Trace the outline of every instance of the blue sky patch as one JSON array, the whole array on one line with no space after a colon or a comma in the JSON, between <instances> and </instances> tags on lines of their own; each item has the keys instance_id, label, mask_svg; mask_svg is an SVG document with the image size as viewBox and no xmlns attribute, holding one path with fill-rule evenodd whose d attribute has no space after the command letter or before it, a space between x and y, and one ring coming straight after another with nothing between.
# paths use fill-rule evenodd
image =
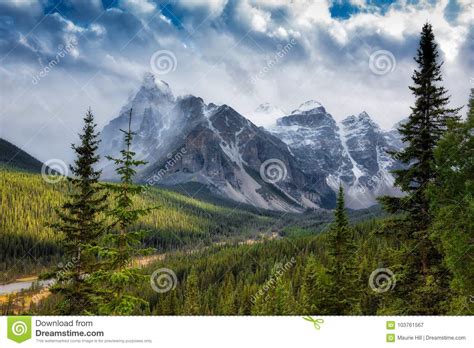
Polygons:
<instances>
[{"instance_id":1,"label":"blue sky patch","mask_svg":"<svg viewBox=\"0 0 474 348\"><path fill-rule=\"evenodd\" d=\"M349 19L352 15L363 12L377 12L383 14L385 14L391 5L397 2L396 0L366 0L366 6L362 7L357 6L352 4L349 0L334 0L331 5L329 9L332 17L340 19ZM415 3L419 1L418 0L411 0L407 2Z\"/></svg>"}]
</instances>

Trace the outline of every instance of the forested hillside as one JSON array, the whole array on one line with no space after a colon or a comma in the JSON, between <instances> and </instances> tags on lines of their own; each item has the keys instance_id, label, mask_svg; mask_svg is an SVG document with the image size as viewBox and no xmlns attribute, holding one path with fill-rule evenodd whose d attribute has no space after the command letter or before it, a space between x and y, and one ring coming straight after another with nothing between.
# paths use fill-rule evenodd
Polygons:
<instances>
[{"instance_id":1,"label":"forested hillside","mask_svg":"<svg viewBox=\"0 0 474 348\"><path fill-rule=\"evenodd\" d=\"M248 245L216 246L197 253L178 253L148 266L143 271L149 278L157 270L172 269L178 280L162 286L173 289L159 294L150 286L148 278L131 292L146 300L147 304L136 310L134 314L151 315L296 315L311 314L328 315L341 314L364 315L402 315L412 313L413 309L405 306L405 293L396 289L403 289L405 280L397 275L405 268L400 253L403 247L392 227L391 219L374 219L354 224L352 238L356 248L352 265L355 283L342 296L334 285L335 280L331 274L331 260L330 233L322 233L315 236L292 237ZM474 307L465 296L459 306L459 291L454 291L445 299L443 313L454 315L474 315ZM50 298L34 309L33 313L50 313L54 311L56 299ZM382 279L370 279L374 270L388 268L397 276L392 278L387 274L376 274L377 277L388 276ZM351 296L351 300L342 313L338 308Z\"/></svg>"},{"instance_id":2,"label":"forested hillside","mask_svg":"<svg viewBox=\"0 0 474 348\"><path fill-rule=\"evenodd\" d=\"M0 190L1 194L0 213L0 272L4 281L15 275L24 274L33 274L51 264L59 262L61 250L57 242L61 237L50 227L55 218L55 211L65 200L65 196L70 189L66 181L51 184L44 181L39 175L4 167L0 169ZM179 248L192 248L197 245L208 245L213 242L223 241L229 238L244 239L255 237L260 229L263 232L273 219L266 216L259 216L242 210L221 207L200 201L178 193L162 189L150 188L141 196L134 200L138 207L150 204L156 205L159 209L153 210L149 215L142 217L134 229L141 227L149 231L144 240L146 245L155 248L157 252Z\"/></svg>"},{"instance_id":3,"label":"forested hillside","mask_svg":"<svg viewBox=\"0 0 474 348\"><path fill-rule=\"evenodd\" d=\"M42 167L42 163L38 160L22 150L16 146L5 140L0 138L0 166L6 166L13 167L24 170L32 172L40 172Z\"/></svg>"}]
</instances>

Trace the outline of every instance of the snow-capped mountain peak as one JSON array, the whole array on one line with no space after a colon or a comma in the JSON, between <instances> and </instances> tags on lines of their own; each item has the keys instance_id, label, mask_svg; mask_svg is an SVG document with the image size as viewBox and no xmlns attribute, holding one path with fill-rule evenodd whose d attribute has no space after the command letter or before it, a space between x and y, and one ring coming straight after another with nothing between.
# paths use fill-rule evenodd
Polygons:
<instances>
[{"instance_id":1,"label":"snow-capped mountain peak","mask_svg":"<svg viewBox=\"0 0 474 348\"><path fill-rule=\"evenodd\" d=\"M267 102L259 105L253 112L251 116L254 121L259 124L263 124L267 125L270 124L274 124L275 120L285 115L285 112L280 109L280 108L273 105Z\"/></svg>"},{"instance_id":2,"label":"snow-capped mountain peak","mask_svg":"<svg viewBox=\"0 0 474 348\"><path fill-rule=\"evenodd\" d=\"M141 89L155 93L157 95L172 101L175 99L172 91L168 83L162 80L158 80L152 73L146 73L144 76L141 87Z\"/></svg>"},{"instance_id":3,"label":"snow-capped mountain peak","mask_svg":"<svg viewBox=\"0 0 474 348\"><path fill-rule=\"evenodd\" d=\"M123 148L123 135L119 130L127 127L129 111L133 109L132 128L137 134L134 140L133 149L139 158L150 163L137 174L141 181L155 185L182 185L192 182L204 185L214 193L238 201L267 209L287 211L334 207L338 187L341 183L345 188L348 206L355 209L364 208L376 203L376 196L393 192L393 178L389 171L397 165L384 150L400 145L396 142L398 132L383 132L366 112L350 116L338 124L319 102L311 100L302 104L289 115L268 103L259 106L251 117L260 117L256 123L265 117L278 118L276 126L266 129L259 127L228 105L206 104L201 98L191 95L175 97L169 85L147 73L137 92L125 105L119 115L106 126L101 133L101 154L115 156ZM276 180L266 178L266 163L270 163L269 170L280 175ZM104 177L113 178L113 168L104 167ZM177 152L180 156L177 161L174 156Z\"/></svg>"},{"instance_id":4,"label":"snow-capped mountain peak","mask_svg":"<svg viewBox=\"0 0 474 348\"><path fill-rule=\"evenodd\" d=\"M318 102L314 100L310 100L303 103L296 109L291 112L292 115L297 114L304 114L309 113L316 109L320 109L320 108L324 109L321 103Z\"/></svg>"},{"instance_id":5,"label":"snow-capped mountain peak","mask_svg":"<svg viewBox=\"0 0 474 348\"><path fill-rule=\"evenodd\" d=\"M343 120L342 120L341 124L348 128L367 128L367 127L379 129L379 125L375 123L368 114L368 113L364 111L357 115L358 116L353 115L349 116Z\"/></svg>"},{"instance_id":6,"label":"snow-capped mountain peak","mask_svg":"<svg viewBox=\"0 0 474 348\"><path fill-rule=\"evenodd\" d=\"M396 165L386 153L387 148L397 148L400 143L396 143L397 134L382 131L366 112L362 112L356 116L352 115L337 124L330 114L326 112L321 104L317 107L303 113L304 107L288 116L278 119L277 126L270 129L272 133L284 141L289 147L305 173L325 177L328 185L336 192L341 183L345 189L347 206L356 209L365 208L376 203L376 196L382 194L397 194L393 189L393 178L389 172ZM307 103L307 109L319 104Z\"/></svg>"},{"instance_id":7,"label":"snow-capped mountain peak","mask_svg":"<svg viewBox=\"0 0 474 348\"><path fill-rule=\"evenodd\" d=\"M134 140L133 149L139 158L149 163L138 174L139 180L154 185L182 185L192 182L204 185L214 193L244 203L267 209L286 211L302 211L306 208L315 208L327 206L335 201L335 195L321 177L312 177L303 173L286 144L263 128L257 126L228 105L205 104L201 98L190 95L171 98L172 93L167 84L157 80L151 75L147 75L138 92L122 110L118 117L109 122L101 133L101 154L115 156L123 146L123 137L119 129L126 127L129 109L133 107L132 129L138 133ZM264 163L270 163L269 175L273 175L273 162L281 167L281 178L275 182L261 174ZM114 178L114 173L105 161L103 168L104 177ZM269 112L276 109L267 105L260 110ZM179 153L179 160L174 161L174 153ZM313 187L305 187L307 182L311 182Z\"/></svg>"}]
</instances>

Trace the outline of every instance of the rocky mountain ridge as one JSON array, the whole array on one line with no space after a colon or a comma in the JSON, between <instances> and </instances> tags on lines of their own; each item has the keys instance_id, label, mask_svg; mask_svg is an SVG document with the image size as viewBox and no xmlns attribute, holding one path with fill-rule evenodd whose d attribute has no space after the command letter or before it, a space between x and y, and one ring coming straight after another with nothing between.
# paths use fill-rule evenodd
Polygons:
<instances>
[{"instance_id":1,"label":"rocky mountain ridge","mask_svg":"<svg viewBox=\"0 0 474 348\"><path fill-rule=\"evenodd\" d=\"M337 123L319 102L313 101L305 102L288 115L278 118L276 125L267 129L257 126L228 105L207 104L200 98L192 95L175 97L168 84L148 73L136 94L121 110L119 116L111 121L102 132L101 154L117 154L122 144L120 128L126 128L129 110L133 110L132 127L137 133L133 148L139 158L148 161L148 165L139 174L140 181L152 185L176 186L191 182L200 183L216 194L260 208L292 212L302 211L306 209L333 208L335 203L335 191L341 183L346 189L348 207L358 209L375 204L376 195L397 193L393 186L393 178L389 172L396 165L386 153L386 149L395 149L401 143L394 132L383 131L364 112L356 116L351 116ZM257 109L257 113L282 113L280 109L264 104ZM112 168L104 163L104 176L114 177Z\"/></svg>"}]
</instances>

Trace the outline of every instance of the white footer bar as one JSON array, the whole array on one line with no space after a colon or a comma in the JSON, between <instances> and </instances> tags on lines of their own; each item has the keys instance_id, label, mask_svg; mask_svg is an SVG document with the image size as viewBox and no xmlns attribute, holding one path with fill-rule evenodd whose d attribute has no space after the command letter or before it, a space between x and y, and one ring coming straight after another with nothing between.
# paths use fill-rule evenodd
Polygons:
<instances>
[{"instance_id":1,"label":"white footer bar","mask_svg":"<svg viewBox=\"0 0 474 348\"><path fill-rule=\"evenodd\" d=\"M0 317L0 347L18 347L18 342L23 347L98 347L115 346L132 347L204 347L208 348L277 347L365 347L369 348L414 346L421 347L474 347L474 317L463 316L451 317L415 316L358 317L354 316L315 316L305 318L300 316L270 317L156 317L87 317L83 316L61 317L56 316L20 317Z\"/></svg>"}]
</instances>

